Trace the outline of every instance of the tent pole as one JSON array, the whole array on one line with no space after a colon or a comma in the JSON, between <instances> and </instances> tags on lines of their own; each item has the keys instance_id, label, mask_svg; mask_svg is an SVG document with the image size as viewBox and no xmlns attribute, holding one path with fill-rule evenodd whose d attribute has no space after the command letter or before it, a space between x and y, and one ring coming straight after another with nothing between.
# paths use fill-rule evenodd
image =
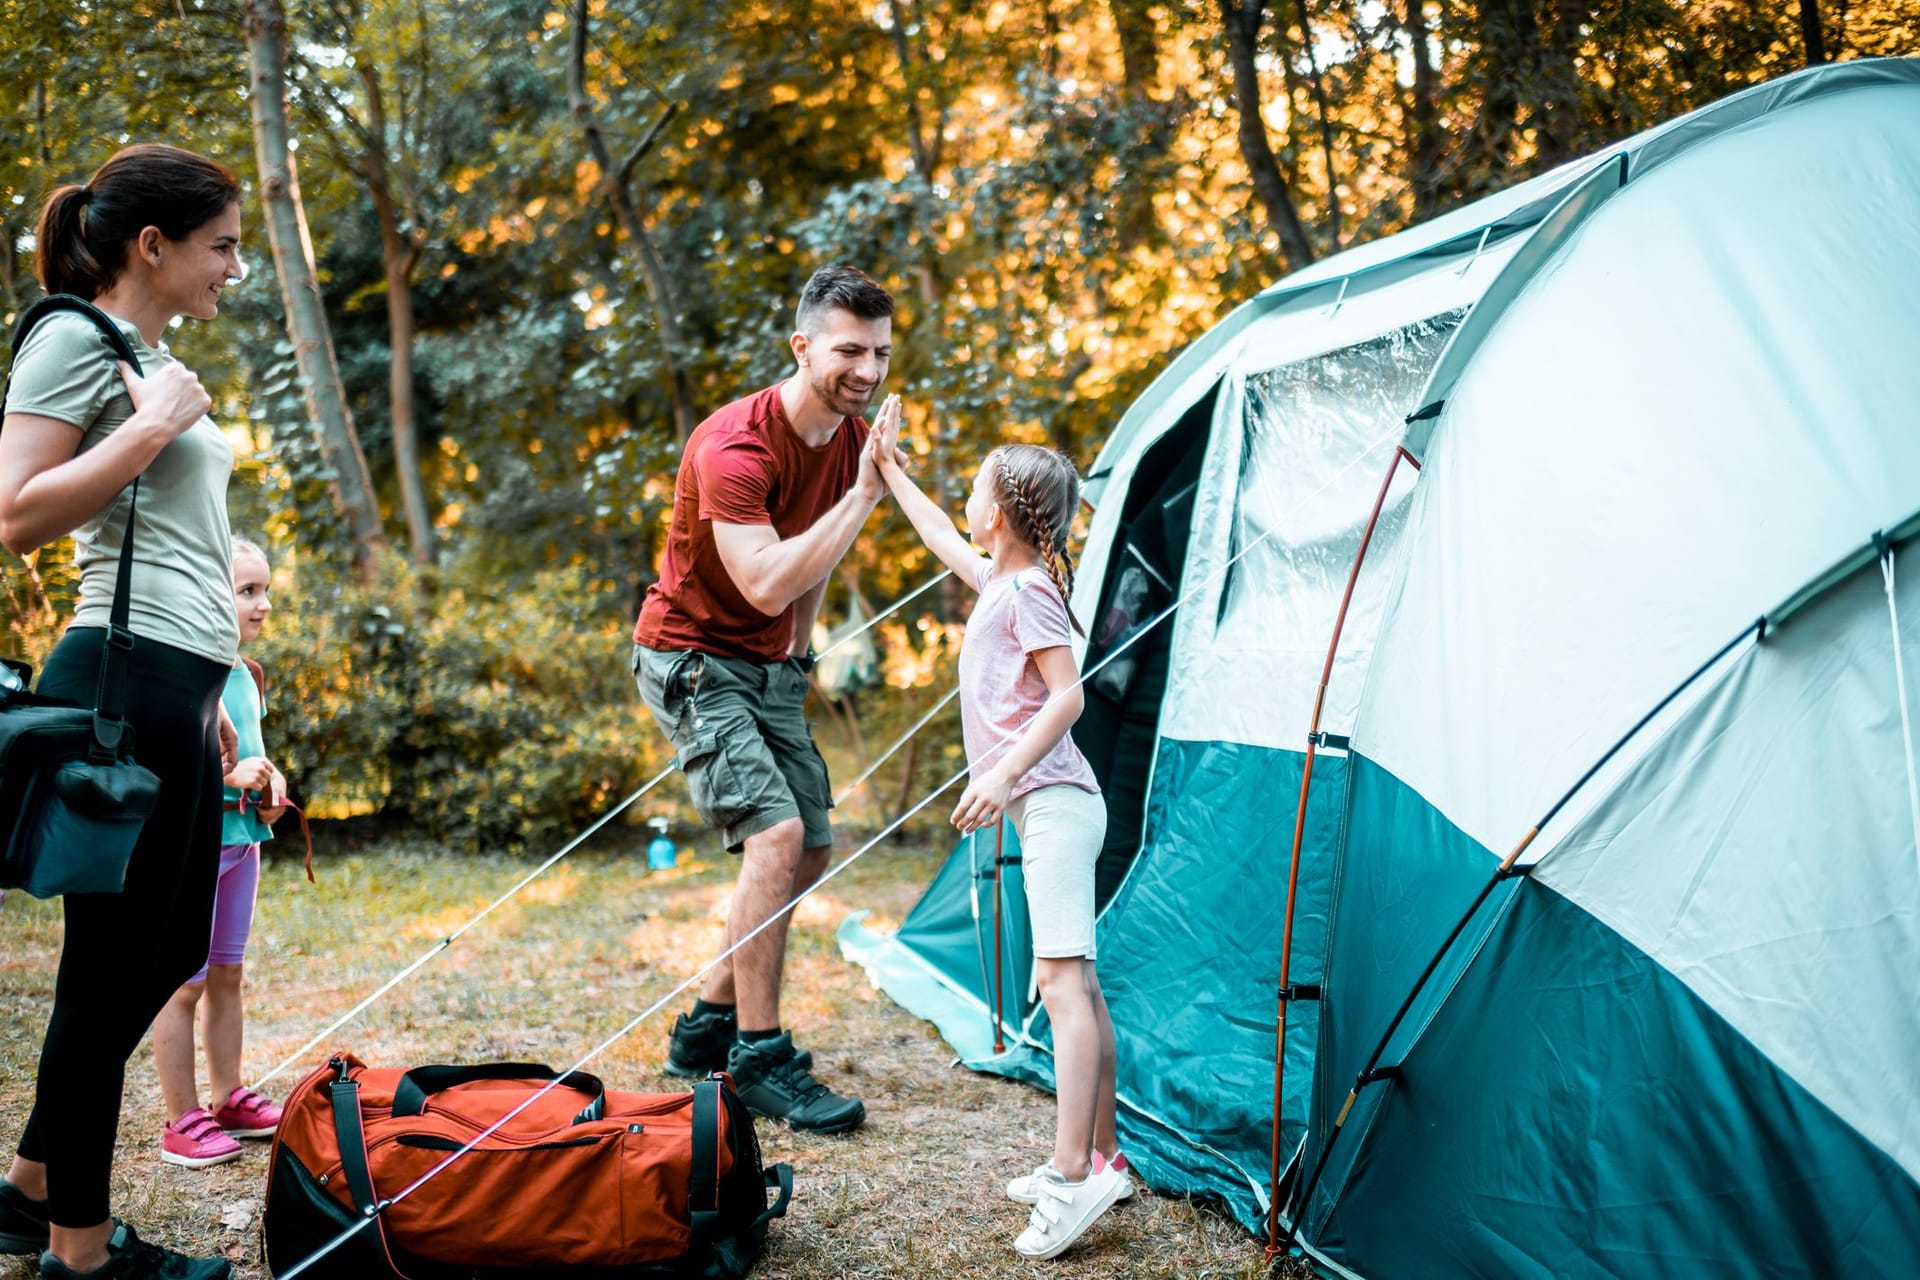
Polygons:
<instances>
[{"instance_id":1,"label":"tent pole","mask_svg":"<svg viewBox=\"0 0 1920 1280\"><path fill-rule=\"evenodd\" d=\"M1553 804L1545 814L1531 826L1496 868L1440 945L1389 1022L1348 1093L1300 1195L1301 1213L1324 1171L1332 1150L1364 1086L1398 1075L1398 1068L1379 1068L1391 1040L1411 1010L1418 997L1482 905L1504 879L1529 875L1537 863L1515 869L1520 857L1565 805L1633 739L1685 690L1751 635L1757 642L1764 637L1768 619L1764 616L1749 624L1686 677L1626 731ZM1297 1212L1287 1231L1283 1248L1290 1248L1300 1226Z\"/></svg>"},{"instance_id":2,"label":"tent pole","mask_svg":"<svg viewBox=\"0 0 1920 1280\"><path fill-rule=\"evenodd\" d=\"M1324 699L1354 589L1397 469L1403 457L1418 469L1418 462L1402 447L1397 449L1374 503L1350 571L1327 652L1312 711L1292 841L1284 919L1277 1007L1269 1197L1267 1256L1270 1262L1282 1252L1279 1240L1279 1211L1282 1139L1282 1113L1288 1006L1295 994L1290 981L1290 965L1297 885L1307 808Z\"/></svg>"},{"instance_id":3,"label":"tent pole","mask_svg":"<svg viewBox=\"0 0 1920 1280\"><path fill-rule=\"evenodd\" d=\"M1004 944L1002 940L1003 890L1002 880L1004 863L1003 848L1005 817L1003 813L996 826L993 878L994 908L994 1020L995 1036L994 1051L996 1056L1005 1053L1003 1004L1002 1000Z\"/></svg>"},{"instance_id":4,"label":"tent pole","mask_svg":"<svg viewBox=\"0 0 1920 1280\"><path fill-rule=\"evenodd\" d=\"M981 915L979 899L979 885L985 874L979 869L977 859L977 832L968 832L967 837L969 869L969 891L972 928L983 993L989 981L985 945L981 930ZM994 1020L989 1009L990 1022Z\"/></svg>"}]
</instances>

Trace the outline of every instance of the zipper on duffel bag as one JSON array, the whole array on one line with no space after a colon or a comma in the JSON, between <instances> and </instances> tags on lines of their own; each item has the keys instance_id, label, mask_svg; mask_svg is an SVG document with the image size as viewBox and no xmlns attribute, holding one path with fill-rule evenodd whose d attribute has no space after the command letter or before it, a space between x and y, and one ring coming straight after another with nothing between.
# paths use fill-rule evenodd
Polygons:
<instances>
[{"instance_id":1,"label":"zipper on duffel bag","mask_svg":"<svg viewBox=\"0 0 1920 1280\"><path fill-rule=\"evenodd\" d=\"M520 1146L475 1148L481 1152L508 1152L531 1151L592 1146L616 1135L606 1133L571 1139L539 1142ZM466 1145L454 1139L428 1134L401 1134L389 1140L399 1145L421 1149L452 1151L460 1150ZM633 1124L626 1127L628 1133L644 1133L643 1125Z\"/></svg>"},{"instance_id":2,"label":"zipper on duffel bag","mask_svg":"<svg viewBox=\"0 0 1920 1280\"><path fill-rule=\"evenodd\" d=\"M619 1136L616 1132L610 1131L561 1140L524 1142L496 1133L488 1136L492 1139L500 1139L505 1145L475 1147L471 1154L515 1154L523 1152L591 1146ZM466 1148L467 1142L432 1134L406 1133L379 1137L367 1145L370 1168L374 1162L374 1153L388 1144L419 1149L453 1152ZM344 1164L337 1162L331 1165L316 1178L317 1185L324 1186L340 1174ZM636 1123L624 1125L624 1132L634 1134L645 1133L644 1126Z\"/></svg>"}]
</instances>

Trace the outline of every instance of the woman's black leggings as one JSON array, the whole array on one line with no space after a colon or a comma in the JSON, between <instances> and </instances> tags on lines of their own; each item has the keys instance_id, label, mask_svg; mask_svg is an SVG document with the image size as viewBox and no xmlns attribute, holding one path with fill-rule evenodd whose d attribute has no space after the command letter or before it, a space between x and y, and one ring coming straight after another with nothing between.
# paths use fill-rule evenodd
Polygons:
<instances>
[{"instance_id":1,"label":"woman's black leggings","mask_svg":"<svg viewBox=\"0 0 1920 1280\"><path fill-rule=\"evenodd\" d=\"M52 1222L66 1228L90 1228L109 1217L111 1170L127 1061L167 1000L208 958L222 818L217 709L229 668L178 648L140 638L130 654L126 687L127 718L133 729L136 759L161 778L160 798L131 855L123 893L67 895L64 900L65 934L51 1015L39 1064L35 1103L18 1148L21 1156L47 1165ZM105 629L71 627L45 663L36 691L78 704L93 704Z\"/></svg>"}]
</instances>

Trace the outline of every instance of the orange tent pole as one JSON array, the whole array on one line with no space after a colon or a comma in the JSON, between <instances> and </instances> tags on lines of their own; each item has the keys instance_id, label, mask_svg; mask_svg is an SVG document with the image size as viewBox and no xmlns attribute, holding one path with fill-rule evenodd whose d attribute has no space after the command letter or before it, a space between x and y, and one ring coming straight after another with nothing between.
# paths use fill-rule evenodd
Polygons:
<instances>
[{"instance_id":1,"label":"orange tent pole","mask_svg":"<svg viewBox=\"0 0 1920 1280\"><path fill-rule=\"evenodd\" d=\"M1305 818L1317 746L1321 740L1319 727L1326 692L1345 621L1358 578L1397 469L1403 458L1418 469L1419 464L1403 446L1396 451L1377 496L1350 571L1314 699L1292 840L1284 920L1277 1010L1269 1196L1267 1256L1270 1262L1282 1252L1279 1234L1280 1167L1282 1142L1282 1114L1288 1005L1297 994L1289 978L1297 885L1303 842Z\"/></svg>"}]
</instances>

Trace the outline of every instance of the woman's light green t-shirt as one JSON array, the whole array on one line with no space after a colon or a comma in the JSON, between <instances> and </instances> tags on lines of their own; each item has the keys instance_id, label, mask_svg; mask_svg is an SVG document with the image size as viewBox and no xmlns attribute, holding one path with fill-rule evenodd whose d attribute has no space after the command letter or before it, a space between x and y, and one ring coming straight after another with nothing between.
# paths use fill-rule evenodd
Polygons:
<instances>
[{"instance_id":1,"label":"woman's light green t-shirt","mask_svg":"<svg viewBox=\"0 0 1920 1280\"><path fill-rule=\"evenodd\" d=\"M238 631L231 575L226 491L233 464L232 448L212 419L205 417L159 452L140 480L128 625L135 634L229 665L237 655ZM14 361L4 412L34 414L70 424L81 431L80 454L98 445L131 416L134 408L101 333L86 316L58 311L37 324ZM132 495L129 485L100 513L74 531L76 565L80 572L80 601L72 626L107 627ZM148 375L174 360L165 345L148 346L132 324L116 319Z\"/></svg>"}]
</instances>

